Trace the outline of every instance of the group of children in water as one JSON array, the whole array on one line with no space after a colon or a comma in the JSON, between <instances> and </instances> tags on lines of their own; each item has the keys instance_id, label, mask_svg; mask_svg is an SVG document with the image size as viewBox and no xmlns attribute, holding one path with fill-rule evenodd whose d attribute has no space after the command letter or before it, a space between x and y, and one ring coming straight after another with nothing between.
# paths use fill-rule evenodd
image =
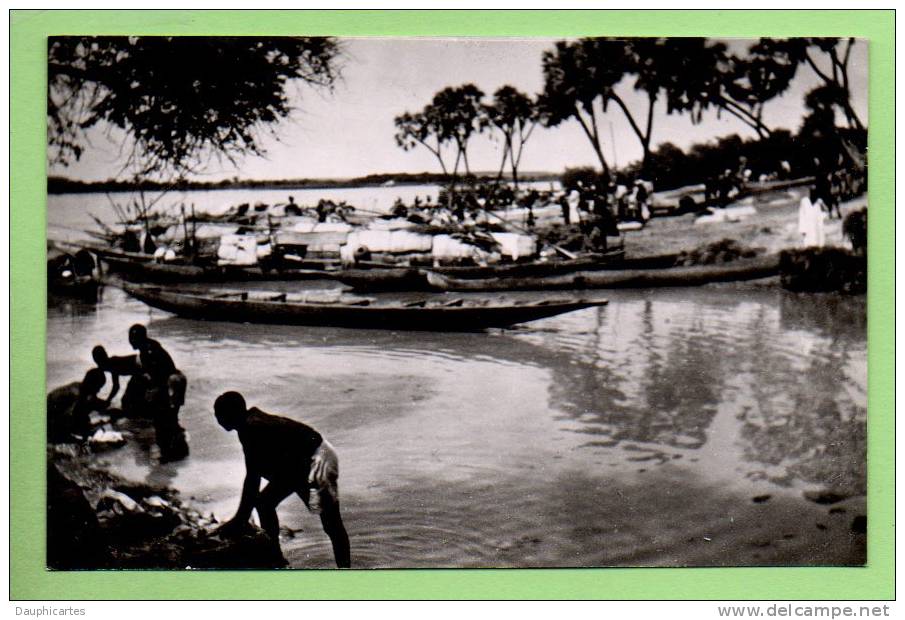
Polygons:
<instances>
[{"instance_id":1,"label":"group of children in water","mask_svg":"<svg viewBox=\"0 0 905 620\"><path fill-rule=\"evenodd\" d=\"M129 329L128 340L136 354L121 356L110 356L102 346L95 347L91 353L96 366L88 371L82 381L55 389L48 396L48 440L52 443L63 443L88 439L92 432L91 414L104 412L109 416L150 419L153 423L162 462L178 461L189 454L184 430L178 423L178 413L184 401L187 379L176 367L171 356L156 340L149 338L145 326L136 324ZM128 375L129 381L121 400L121 409L111 406L120 389L120 378ZM111 375L112 387L106 399L98 395L106 383L107 374Z\"/></svg>"},{"instance_id":2,"label":"group of children in water","mask_svg":"<svg viewBox=\"0 0 905 620\"><path fill-rule=\"evenodd\" d=\"M227 431L237 431L243 449L246 468L239 507L234 517L217 529L222 536L240 533L247 527L252 510L257 511L261 527L279 550L279 526L276 506L292 493L297 493L310 511L319 515L324 529L332 543L337 566L344 569L351 566L349 540L339 511L338 480L338 458L333 447L318 431L298 421L266 413L254 407L248 407L242 395L230 390L217 398L214 404L214 414L218 423ZM48 442L53 443L84 443L93 434L92 414L104 413L111 417L148 418L153 424L162 463L185 459L189 452L185 431L180 424L178 415L185 399L187 383L185 375L177 369L170 355L159 342L149 337L145 326L137 324L129 328L128 339L135 354L112 357L99 345L91 353L96 366L88 371L82 380L50 391L47 402ZM112 406L120 388L120 377L130 377L118 409ZM111 391L105 399L99 395L111 375ZM261 479L269 483L260 490Z\"/></svg>"}]
</instances>

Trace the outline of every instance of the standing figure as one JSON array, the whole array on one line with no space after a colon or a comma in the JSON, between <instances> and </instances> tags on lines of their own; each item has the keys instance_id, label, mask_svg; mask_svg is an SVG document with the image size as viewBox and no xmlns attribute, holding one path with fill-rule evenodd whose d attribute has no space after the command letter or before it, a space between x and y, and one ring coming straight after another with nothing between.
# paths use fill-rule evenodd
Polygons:
<instances>
[{"instance_id":1,"label":"standing figure","mask_svg":"<svg viewBox=\"0 0 905 620\"><path fill-rule=\"evenodd\" d=\"M842 216L840 208L840 203L844 193L844 171L841 169L836 169L830 175L830 184L828 195L823 199L826 203L829 217L842 220Z\"/></svg>"},{"instance_id":2,"label":"standing figure","mask_svg":"<svg viewBox=\"0 0 905 620\"><path fill-rule=\"evenodd\" d=\"M581 219L580 206L582 201L580 193L578 189L572 189L568 194L569 213L570 215L568 223L581 224Z\"/></svg>"},{"instance_id":3,"label":"standing figure","mask_svg":"<svg viewBox=\"0 0 905 620\"><path fill-rule=\"evenodd\" d=\"M644 180L640 179L635 181L634 198L637 210L636 214L638 221L647 222L650 218L650 210L649 206L650 198L650 194Z\"/></svg>"},{"instance_id":4,"label":"standing figure","mask_svg":"<svg viewBox=\"0 0 905 620\"><path fill-rule=\"evenodd\" d=\"M733 192L735 191L734 178L731 169L725 169L719 178L718 183L718 205L723 208L729 205L732 200Z\"/></svg>"},{"instance_id":5,"label":"standing figure","mask_svg":"<svg viewBox=\"0 0 905 620\"><path fill-rule=\"evenodd\" d=\"M189 454L184 429L179 425L178 412L184 401L187 382L185 376L176 368L172 358L159 342L148 337L146 328L142 325L136 324L129 328L129 343L137 352L143 376L147 382L146 403L152 412L157 444L160 449L160 462L170 462L184 458Z\"/></svg>"},{"instance_id":6,"label":"standing figure","mask_svg":"<svg viewBox=\"0 0 905 620\"><path fill-rule=\"evenodd\" d=\"M246 471L240 503L235 516L222 526L218 531L228 534L246 527L253 508L257 511L262 527L276 546L279 547L279 525L276 508L291 493L297 493L309 510L319 515L324 529L331 541L337 567L350 568L350 549L349 540L340 513L338 491L338 458L334 449L316 430L302 423L283 417L268 414L254 407L248 409L242 394L232 391L219 395L214 404L214 413L219 424L227 431L236 430L244 452ZM269 482L263 490L259 490L262 477Z\"/></svg>"},{"instance_id":7,"label":"standing figure","mask_svg":"<svg viewBox=\"0 0 905 620\"><path fill-rule=\"evenodd\" d=\"M568 195L564 192L563 195L559 198L558 203L561 209L563 221L565 226L569 226L571 224L570 209L570 204Z\"/></svg>"},{"instance_id":8,"label":"standing figure","mask_svg":"<svg viewBox=\"0 0 905 620\"><path fill-rule=\"evenodd\" d=\"M294 202L294 197L290 195L288 198L289 202L285 205L284 210L284 214L287 216L298 216L302 215L302 211L300 206Z\"/></svg>"},{"instance_id":9,"label":"standing figure","mask_svg":"<svg viewBox=\"0 0 905 620\"><path fill-rule=\"evenodd\" d=\"M824 207L816 188L811 188L810 195L802 198L800 202L798 218L798 231L801 238L802 247L823 247L825 240L825 234L823 229L824 215Z\"/></svg>"}]
</instances>

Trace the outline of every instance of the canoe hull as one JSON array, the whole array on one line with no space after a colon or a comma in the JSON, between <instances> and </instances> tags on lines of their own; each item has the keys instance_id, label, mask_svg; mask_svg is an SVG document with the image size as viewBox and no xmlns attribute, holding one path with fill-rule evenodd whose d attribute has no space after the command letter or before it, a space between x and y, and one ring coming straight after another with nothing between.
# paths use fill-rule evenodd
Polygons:
<instances>
[{"instance_id":1,"label":"canoe hull","mask_svg":"<svg viewBox=\"0 0 905 620\"><path fill-rule=\"evenodd\" d=\"M431 271L451 278L474 279L544 277L586 271L610 269L625 262L622 250L603 255L585 256L570 260L520 263L482 266L444 266L432 268L394 267L371 264L362 269L346 269L329 274L329 277L349 286L358 291L367 292L432 291L437 290L427 279L427 272ZM665 258L674 262L676 255ZM652 260L665 260L659 256ZM638 263L642 268L646 264Z\"/></svg>"},{"instance_id":2,"label":"canoe hull","mask_svg":"<svg viewBox=\"0 0 905 620\"><path fill-rule=\"evenodd\" d=\"M560 290L603 289L694 286L722 282L745 281L779 275L779 256L773 255L764 257L738 260L723 264L674 267L666 269L652 269L583 271L565 275L535 278L479 279L465 279L451 278L440 274L428 273L426 278L435 290L450 291L467 291Z\"/></svg>"},{"instance_id":3,"label":"canoe hull","mask_svg":"<svg viewBox=\"0 0 905 620\"><path fill-rule=\"evenodd\" d=\"M228 282L297 280L324 278L323 270L313 269L293 269L274 271L268 271L256 266L241 267L237 266L215 267L158 263L102 254L101 258L110 270L121 275L127 280L139 282L160 283Z\"/></svg>"},{"instance_id":4,"label":"canoe hull","mask_svg":"<svg viewBox=\"0 0 905 620\"><path fill-rule=\"evenodd\" d=\"M305 303L294 303L282 301L244 300L240 298L220 298L150 287L125 284L124 290L132 296L153 307L191 319L239 322L377 329L438 331L477 331L487 328L500 328L545 318L577 310L607 304L606 300L585 300L562 302L542 302L504 305L471 306L463 305L458 307L438 306L411 307L402 305L368 305Z\"/></svg>"}]
</instances>

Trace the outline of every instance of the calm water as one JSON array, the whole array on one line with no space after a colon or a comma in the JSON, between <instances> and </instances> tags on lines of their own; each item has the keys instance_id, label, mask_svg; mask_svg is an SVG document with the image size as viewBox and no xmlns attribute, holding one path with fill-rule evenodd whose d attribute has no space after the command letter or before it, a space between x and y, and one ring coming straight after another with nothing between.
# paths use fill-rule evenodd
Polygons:
<instances>
[{"instance_id":1,"label":"calm water","mask_svg":"<svg viewBox=\"0 0 905 620\"><path fill-rule=\"evenodd\" d=\"M181 418L190 435L191 455L185 462L160 466L146 440L101 457L126 476L174 485L201 510L228 519L237 505L244 468L238 439L217 426L212 415L213 399L228 388L242 391L251 405L308 422L322 431L338 449L341 462L340 491L355 567L599 566L604 565L818 564L864 561L863 539L848 534L852 517L864 510L867 364L864 299L793 295L770 289L715 288L612 292L610 305L536 322L515 330L471 334L405 333L188 321L148 307L107 286L97 307L52 303L48 313L48 386L78 380L90 365L90 348L101 343L114 353L127 353L126 331L133 322L145 322L189 378L189 387ZM297 498L289 498L280 508L284 550L293 567L332 567L328 540ZM831 511L803 498L811 491L831 491L850 497Z\"/></svg>"}]
</instances>

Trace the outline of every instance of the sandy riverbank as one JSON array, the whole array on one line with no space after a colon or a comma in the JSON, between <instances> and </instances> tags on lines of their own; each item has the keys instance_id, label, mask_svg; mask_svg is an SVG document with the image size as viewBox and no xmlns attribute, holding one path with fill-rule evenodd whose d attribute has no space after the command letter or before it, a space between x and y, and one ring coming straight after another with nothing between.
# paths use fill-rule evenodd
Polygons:
<instances>
[{"instance_id":1,"label":"sandy riverbank","mask_svg":"<svg viewBox=\"0 0 905 620\"><path fill-rule=\"evenodd\" d=\"M732 239L747 247L761 248L770 253L800 247L797 224L799 202L802 194L808 188L797 188L786 192L768 194L761 197L763 201L748 198L732 206L753 206L758 213L738 222L722 222L696 225L694 214L688 214L676 217L660 217L651 219L643 229L624 233L626 256L671 254L690 250L726 239ZM826 246L850 249L850 244L842 236L842 219L825 219ZM865 195L843 203L840 207L843 216L866 205L868 200Z\"/></svg>"}]
</instances>

